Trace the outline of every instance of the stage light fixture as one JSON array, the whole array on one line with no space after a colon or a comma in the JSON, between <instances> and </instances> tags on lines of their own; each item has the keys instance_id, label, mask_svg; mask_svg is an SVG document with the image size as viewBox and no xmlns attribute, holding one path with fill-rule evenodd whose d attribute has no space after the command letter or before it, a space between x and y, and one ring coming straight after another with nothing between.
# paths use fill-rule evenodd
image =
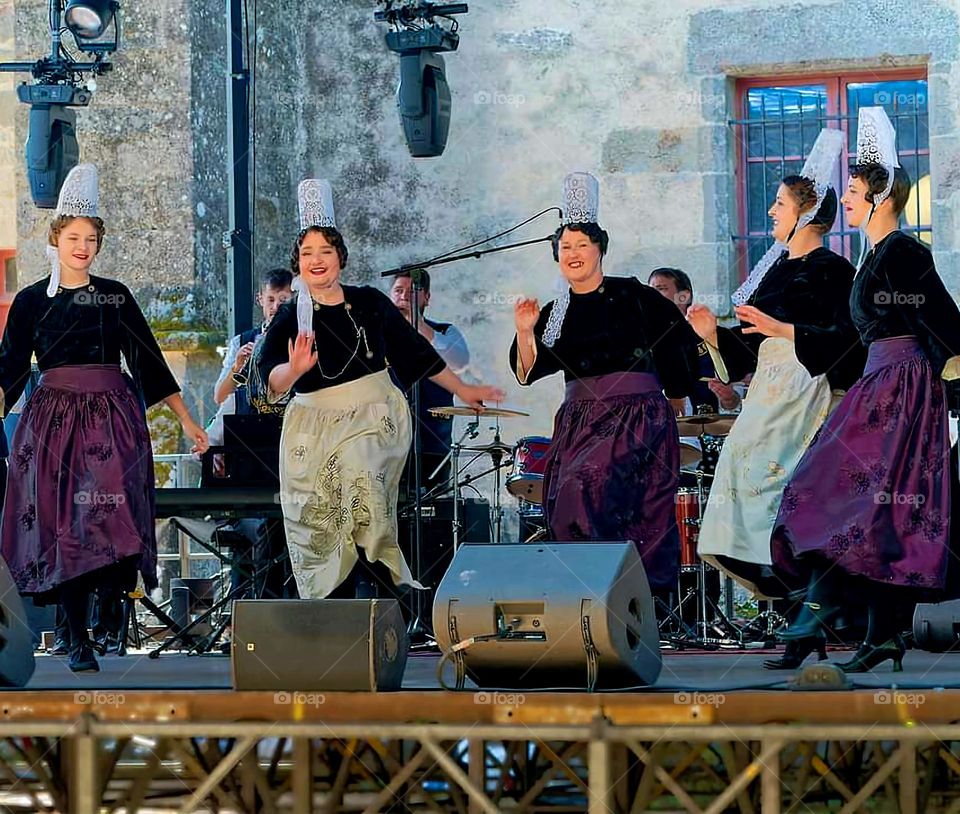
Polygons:
<instances>
[{"instance_id":1,"label":"stage light fixture","mask_svg":"<svg viewBox=\"0 0 960 814\"><path fill-rule=\"evenodd\" d=\"M458 25L452 15L468 13L468 7L466 3L440 4L425 2L397 6L393 0L381 0L387 9L375 13L375 20L393 25L395 29L386 35L387 48L400 55L400 81L397 93L398 111L409 151L413 157L435 157L443 154L448 136L452 109L450 92L445 73L445 64L440 52L451 52L457 50L459 43ZM436 18L448 21L450 27L444 27Z\"/></svg>"},{"instance_id":2,"label":"stage light fixture","mask_svg":"<svg viewBox=\"0 0 960 814\"><path fill-rule=\"evenodd\" d=\"M69 0L64 12L64 20L67 26L76 37L84 39L95 39L103 35L113 19L118 4L112 0Z\"/></svg>"},{"instance_id":3,"label":"stage light fixture","mask_svg":"<svg viewBox=\"0 0 960 814\"><path fill-rule=\"evenodd\" d=\"M119 3L114 0L67 0L49 0L49 27L51 46L49 55L33 62L0 63L0 72L21 72L33 74L35 82L18 85L17 90L18 101L30 105L28 137L26 147L27 176L34 204L41 208L55 208L63 179L79 161L79 148L76 131L76 112L70 108L88 106L92 98L94 86L93 80L84 81L83 76L87 72L94 77L109 72L113 67L105 57L118 49L120 40ZM95 57L90 61L79 61L63 48L61 38L64 28L72 33L78 49Z\"/></svg>"}]
</instances>

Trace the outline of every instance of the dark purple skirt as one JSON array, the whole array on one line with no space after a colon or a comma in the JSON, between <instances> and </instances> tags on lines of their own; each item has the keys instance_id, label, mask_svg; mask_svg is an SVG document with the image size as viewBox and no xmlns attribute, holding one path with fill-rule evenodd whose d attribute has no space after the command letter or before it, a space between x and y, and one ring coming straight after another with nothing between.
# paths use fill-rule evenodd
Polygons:
<instances>
[{"instance_id":1,"label":"dark purple skirt","mask_svg":"<svg viewBox=\"0 0 960 814\"><path fill-rule=\"evenodd\" d=\"M560 541L609 541L632 540L639 551L649 582L654 588L675 584L679 566L679 538L676 523L675 503L679 474L679 441L675 417L655 375L645 373L616 373L568 383L565 398L556 416L552 444L547 455L544 480L545 516L553 539Z\"/></svg>"},{"instance_id":2,"label":"dark purple skirt","mask_svg":"<svg viewBox=\"0 0 960 814\"><path fill-rule=\"evenodd\" d=\"M13 439L0 537L1 552L21 593L42 595L73 578L137 557L148 590L156 586L156 541L154 523L154 481L152 452L143 409L119 366L82 365L58 367L43 373L20 418Z\"/></svg>"},{"instance_id":3,"label":"dark purple skirt","mask_svg":"<svg viewBox=\"0 0 960 814\"><path fill-rule=\"evenodd\" d=\"M847 572L882 584L937 591L944 587L949 550L950 483L948 426L944 387L914 337L883 340L871 344L864 376L854 385L819 430L785 489L772 537L772 559L777 568L800 577L809 572L810 557L835 564Z\"/></svg>"}]
</instances>

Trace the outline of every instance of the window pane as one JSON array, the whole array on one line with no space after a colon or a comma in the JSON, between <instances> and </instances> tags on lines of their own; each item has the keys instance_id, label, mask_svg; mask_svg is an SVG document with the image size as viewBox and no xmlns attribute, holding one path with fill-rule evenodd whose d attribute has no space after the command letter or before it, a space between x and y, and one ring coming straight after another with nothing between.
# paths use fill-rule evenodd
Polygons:
<instances>
[{"instance_id":1,"label":"window pane","mask_svg":"<svg viewBox=\"0 0 960 814\"><path fill-rule=\"evenodd\" d=\"M847 84L846 88L849 114L854 122L860 106L883 106L897 131L897 144L899 153L929 149L928 121L928 81L911 79ZM851 150L855 150L856 140L856 126L850 128Z\"/></svg>"},{"instance_id":2,"label":"window pane","mask_svg":"<svg viewBox=\"0 0 960 814\"><path fill-rule=\"evenodd\" d=\"M932 242L930 222L929 136L928 121L928 85L926 80L904 79L863 83L847 83L846 90L849 111L852 118L849 130L851 151L856 148L856 116L860 106L883 106L897 132L897 148L901 166L909 174L912 187L911 196L903 215L902 227L928 243ZM854 238L854 249L859 245L859 238Z\"/></svg>"}]
</instances>

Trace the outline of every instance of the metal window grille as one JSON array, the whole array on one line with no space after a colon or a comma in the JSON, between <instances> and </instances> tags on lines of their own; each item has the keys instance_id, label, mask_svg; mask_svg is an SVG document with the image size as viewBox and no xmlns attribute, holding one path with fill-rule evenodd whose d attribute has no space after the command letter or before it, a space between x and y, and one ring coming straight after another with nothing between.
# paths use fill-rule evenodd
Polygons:
<instances>
[{"instance_id":1,"label":"metal window grille","mask_svg":"<svg viewBox=\"0 0 960 814\"><path fill-rule=\"evenodd\" d=\"M901 166L907 171L914 186L900 225L928 244L932 242L930 219L930 173L927 80L921 75L900 74L878 77L829 77L804 81L746 80L739 85L737 118L731 121L738 152L739 233L732 235L742 277L772 244L768 211L782 177L799 172L821 128L828 126L846 131L846 146L835 188L841 196L848 180L848 168L856 156L857 117L860 106L883 105L897 131L897 143ZM841 207L828 244L835 251L855 260L860 252L860 232L847 224Z\"/></svg>"}]
</instances>

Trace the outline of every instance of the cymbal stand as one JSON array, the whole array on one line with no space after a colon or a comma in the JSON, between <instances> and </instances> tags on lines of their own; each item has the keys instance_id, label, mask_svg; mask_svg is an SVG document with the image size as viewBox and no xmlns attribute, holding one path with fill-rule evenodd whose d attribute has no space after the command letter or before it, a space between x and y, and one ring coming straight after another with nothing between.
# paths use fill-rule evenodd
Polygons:
<instances>
[{"instance_id":1,"label":"cymbal stand","mask_svg":"<svg viewBox=\"0 0 960 814\"><path fill-rule=\"evenodd\" d=\"M501 500L501 465L504 455L502 448L502 440L500 434L500 423L498 418L495 424L491 429L495 431L492 447L489 453L495 470L495 484L493 510L494 514L494 543L499 544L501 540L503 514Z\"/></svg>"},{"instance_id":2,"label":"cymbal stand","mask_svg":"<svg viewBox=\"0 0 960 814\"><path fill-rule=\"evenodd\" d=\"M450 451L447 456L437 467L429 477L431 481L449 460L452 464L453 532L453 544L455 553L459 548L460 544L460 536L463 530L459 514L460 488L459 477L459 459L463 443L468 437L477 438L479 423L479 417L475 417L467 426L459 440L451 445Z\"/></svg>"}]
</instances>

